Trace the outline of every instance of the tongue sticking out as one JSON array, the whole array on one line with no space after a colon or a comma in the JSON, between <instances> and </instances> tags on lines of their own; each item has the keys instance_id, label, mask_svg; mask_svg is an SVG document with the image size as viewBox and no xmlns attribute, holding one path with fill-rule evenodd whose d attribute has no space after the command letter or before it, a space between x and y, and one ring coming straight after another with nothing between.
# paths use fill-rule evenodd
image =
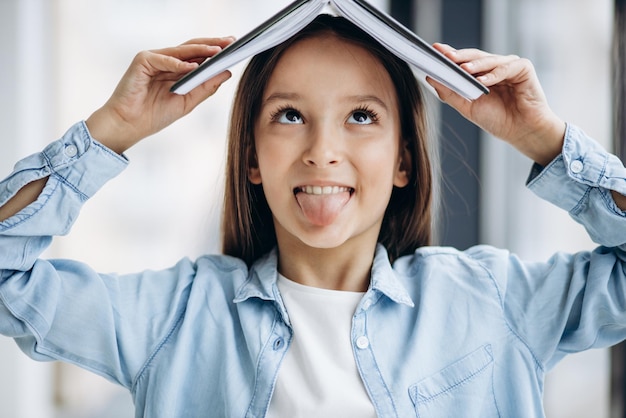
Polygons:
<instances>
[{"instance_id":1,"label":"tongue sticking out","mask_svg":"<svg viewBox=\"0 0 626 418\"><path fill-rule=\"evenodd\" d=\"M297 201L305 216L312 224L320 226L329 225L334 221L350 198L350 192L346 191L344 192L329 194L309 194L302 192L297 192L296 197Z\"/></svg>"}]
</instances>

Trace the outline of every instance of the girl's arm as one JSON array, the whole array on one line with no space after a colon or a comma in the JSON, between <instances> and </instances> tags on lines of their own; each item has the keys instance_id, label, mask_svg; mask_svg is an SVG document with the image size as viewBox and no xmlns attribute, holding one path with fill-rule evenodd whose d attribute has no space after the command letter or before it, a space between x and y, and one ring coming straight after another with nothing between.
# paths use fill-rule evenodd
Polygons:
<instances>
[{"instance_id":1,"label":"girl's arm","mask_svg":"<svg viewBox=\"0 0 626 418\"><path fill-rule=\"evenodd\" d=\"M183 75L197 67L198 63L215 54L232 42L233 38L208 38L194 39L175 47L140 52L136 56L108 101L87 119L86 124L93 138L110 149L120 154L144 138L154 134L188 113L217 90L220 85L230 77L230 72L225 72L216 76L184 96L173 94L169 90L173 83ZM0 223L14 215L36 200L43 190L48 176L29 183L16 193L13 197L0 207Z\"/></svg>"},{"instance_id":2,"label":"girl's arm","mask_svg":"<svg viewBox=\"0 0 626 418\"><path fill-rule=\"evenodd\" d=\"M83 204L107 181L120 173L128 162L119 154L140 140L158 131L189 112L229 77L228 73L220 74L186 96L171 95L168 88L184 73L197 66L196 62L212 55L233 40L228 39L197 39L177 47L139 53L135 58L110 99L85 122L77 123L60 139L49 144L45 149L18 162L10 175L0 182L0 334L14 338L23 351L38 360L61 359L75 363L129 387L153 348L166 336L180 317L195 269L191 262L184 260L172 269L126 276L101 275L81 263L67 260L44 260L39 257L55 236L67 234L76 219ZM143 306L150 310L150 315L139 314Z\"/></svg>"},{"instance_id":3,"label":"girl's arm","mask_svg":"<svg viewBox=\"0 0 626 418\"><path fill-rule=\"evenodd\" d=\"M41 193L47 181L48 177L44 177L27 184L13 197L7 201L4 205L0 206L0 222L1 222L16 214L27 206L34 202Z\"/></svg>"},{"instance_id":4,"label":"girl's arm","mask_svg":"<svg viewBox=\"0 0 626 418\"><path fill-rule=\"evenodd\" d=\"M567 125L550 109L531 63L516 56L499 56L473 49L457 50L445 45L436 45L437 49L456 62L490 88L490 93L474 101L467 101L433 80L429 80L442 100L453 107L469 120L493 135L502 139L536 162L527 185L533 193L567 211L572 218L585 227L590 237L600 246L593 251L574 254L557 253L547 262L525 262L513 255L485 246L473 247L467 252L490 271L489 276L498 283L497 292L509 325L530 350L542 373L568 353L612 345L626 338L626 304L623 296L626 290L626 169L622 161L602 148L600 144L573 125Z\"/></svg>"},{"instance_id":5,"label":"girl's arm","mask_svg":"<svg viewBox=\"0 0 626 418\"><path fill-rule=\"evenodd\" d=\"M626 211L626 196L619 193L615 191L611 191L613 197L618 207L623 210Z\"/></svg>"}]
</instances>

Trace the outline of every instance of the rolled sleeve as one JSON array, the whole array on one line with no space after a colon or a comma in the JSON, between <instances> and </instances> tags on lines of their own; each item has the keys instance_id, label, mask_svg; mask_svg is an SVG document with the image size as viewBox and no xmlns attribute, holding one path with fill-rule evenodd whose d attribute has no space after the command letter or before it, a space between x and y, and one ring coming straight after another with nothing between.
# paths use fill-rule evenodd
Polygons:
<instances>
[{"instance_id":1,"label":"rolled sleeve","mask_svg":"<svg viewBox=\"0 0 626 418\"><path fill-rule=\"evenodd\" d=\"M535 164L532 170L527 185L538 196L567 211L578 222L584 225L591 237L596 243L611 247L623 246L626 242L626 213L617 206L612 197L611 190L626 195L626 170L619 158L609 153L598 143L589 137L579 128L568 124L562 153L544 168Z\"/></svg>"},{"instance_id":2,"label":"rolled sleeve","mask_svg":"<svg viewBox=\"0 0 626 418\"><path fill-rule=\"evenodd\" d=\"M110 150L92 138L84 122L79 122L70 128L63 137L47 146L43 151L25 158L16 164L13 173L0 183L0 205L4 204L29 182L48 177L45 187L37 199L16 214L0 223L0 269L18 269L29 268L38 256L49 244L52 236L67 234L77 217L83 203L105 184L109 180L120 173L128 164L126 159Z\"/></svg>"},{"instance_id":3,"label":"rolled sleeve","mask_svg":"<svg viewBox=\"0 0 626 418\"><path fill-rule=\"evenodd\" d=\"M41 152L25 158L15 165L13 173L0 183L0 207L10 199L23 187L30 182L49 176L50 178L40 197L33 203L12 217L0 223L0 233L6 233L11 229L19 228L26 221L49 206L55 206L56 210L80 205L102 187L106 182L120 173L128 164L126 159L103 146L91 137L84 122L79 122L70 128L62 138L50 144ZM54 219L63 216L62 212L48 219L53 223ZM58 233L68 232L64 229Z\"/></svg>"}]
</instances>

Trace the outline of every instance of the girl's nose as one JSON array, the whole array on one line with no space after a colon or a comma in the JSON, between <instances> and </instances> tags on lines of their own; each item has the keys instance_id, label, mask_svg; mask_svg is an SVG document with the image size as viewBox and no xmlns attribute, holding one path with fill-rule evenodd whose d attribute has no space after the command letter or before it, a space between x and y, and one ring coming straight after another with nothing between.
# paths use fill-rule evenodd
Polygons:
<instances>
[{"instance_id":1,"label":"girl's nose","mask_svg":"<svg viewBox=\"0 0 626 418\"><path fill-rule=\"evenodd\" d=\"M321 168L329 166L338 165L342 159L341 142L341 135L337 130L330 127L324 127L320 126L312 129L309 135L307 146L302 157L305 164Z\"/></svg>"}]
</instances>

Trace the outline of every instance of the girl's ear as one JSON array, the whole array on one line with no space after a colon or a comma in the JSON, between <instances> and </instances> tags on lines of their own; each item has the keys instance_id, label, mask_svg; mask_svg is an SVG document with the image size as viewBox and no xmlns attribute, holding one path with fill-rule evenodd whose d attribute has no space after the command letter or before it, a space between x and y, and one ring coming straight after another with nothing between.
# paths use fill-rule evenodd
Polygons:
<instances>
[{"instance_id":1,"label":"girl's ear","mask_svg":"<svg viewBox=\"0 0 626 418\"><path fill-rule=\"evenodd\" d=\"M402 141L401 148L399 154L398 164L396 170L394 177L394 186L401 188L406 186L409 182L411 175L412 157L408 149L406 141Z\"/></svg>"},{"instance_id":2,"label":"girl's ear","mask_svg":"<svg viewBox=\"0 0 626 418\"><path fill-rule=\"evenodd\" d=\"M250 149L248 159L248 180L253 184L258 185L262 183L261 175L256 155L255 151L252 149Z\"/></svg>"}]
</instances>

